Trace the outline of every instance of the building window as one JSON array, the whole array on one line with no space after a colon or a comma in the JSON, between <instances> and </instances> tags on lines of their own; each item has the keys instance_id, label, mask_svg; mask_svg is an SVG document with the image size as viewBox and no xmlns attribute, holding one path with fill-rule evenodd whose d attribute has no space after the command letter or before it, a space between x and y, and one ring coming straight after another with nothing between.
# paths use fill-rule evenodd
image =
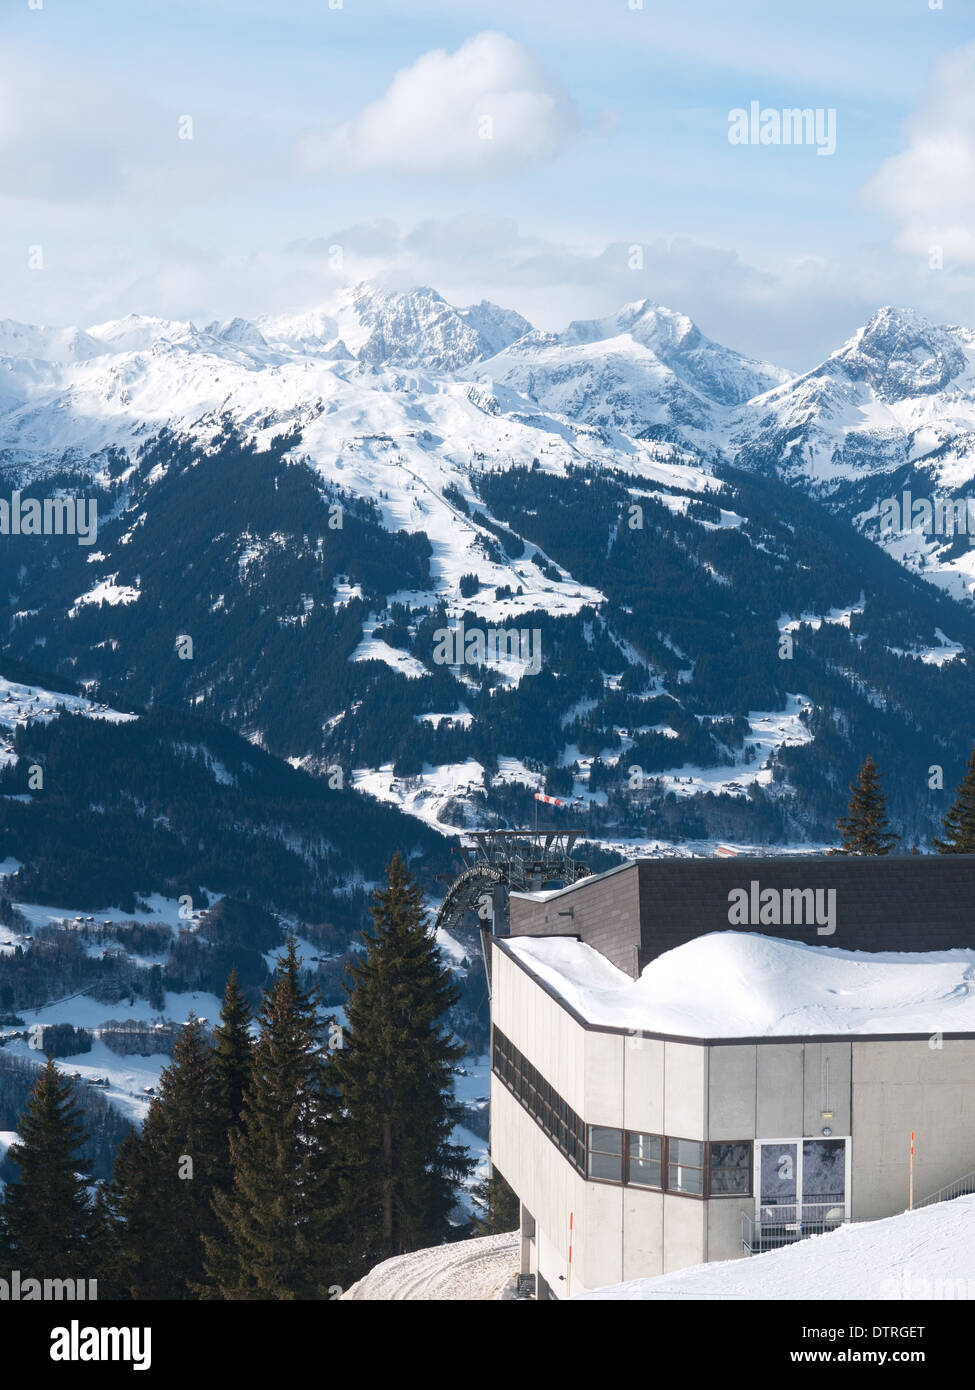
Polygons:
<instances>
[{"instance_id":1,"label":"building window","mask_svg":"<svg viewBox=\"0 0 975 1390\"><path fill-rule=\"evenodd\" d=\"M513 1093L522 1105L580 1173L586 1173L585 1127L582 1120L567 1104L555 1090L496 1027L493 1032L492 1066L495 1074Z\"/></svg>"},{"instance_id":2,"label":"building window","mask_svg":"<svg viewBox=\"0 0 975 1390\"><path fill-rule=\"evenodd\" d=\"M623 1172L623 1132L617 1129L598 1126L589 1126L589 1131L587 1177L621 1184Z\"/></svg>"},{"instance_id":3,"label":"building window","mask_svg":"<svg viewBox=\"0 0 975 1390\"><path fill-rule=\"evenodd\" d=\"M739 1196L751 1193L752 1145L750 1141L703 1142L587 1124L496 1027L493 1031L492 1062L494 1072L578 1172L589 1179L694 1196ZM842 1167L843 1141L839 1141L840 1162L829 1143L808 1140L804 1156L809 1173L816 1175L816 1194L807 1201L828 1207L836 1201L837 1181L834 1174Z\"/></svg>"},{"instance_id":4,"label":"building window","mask_svg":"<svg viewBox=\"0 0 975 1390\"><path fill-rule=\"evenodd\" d=\"M709 1194L713 1196L734 1195L747 1195L751 1192L752 1148L751 1142L712 1142L709 1147L710 1167Z\"/></svg>"},{"instance_id":5,"label":"building window","mask_svg":"<svg viewBox=\"0 0 975 1390\"><path fill-rule=\"evenodd\" d=\"M669 1191L689 1193L695 1195L704 1195L704 1146L702 1142L668 1137L668 1177L667 1186Z\"/></svg>"},{"instance_id":6,"label":"building window","mask_svg":"<svg viewBox=\"0 0 975 1390\"><path fill-rule=\"evenodd\" d=\"M628 1132L627 1139L628 1149L627 1180L628 1184L658 1188L662 1187L662 1155L663 1141L661 1136L637 1132Z\"/></svg>"}]
</instances>

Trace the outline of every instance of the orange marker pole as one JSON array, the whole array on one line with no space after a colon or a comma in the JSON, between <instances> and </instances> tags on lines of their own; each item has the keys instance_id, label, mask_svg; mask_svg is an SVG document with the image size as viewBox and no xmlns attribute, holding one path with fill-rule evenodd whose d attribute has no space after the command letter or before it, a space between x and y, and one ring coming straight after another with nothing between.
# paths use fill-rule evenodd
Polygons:
<instances>
[{"instance_id":1,"label":"orange marker pole","mask_svg":"<svg viewBox=\"0 0 975 1390\"><path fill-rule=\"evenodd\" d=\"M574 1212L570 1212L569 1235L568 1270L567 1285L567 1297L571 1297L572 1260L573 1238Z\"/></svg>"},{"instance_id":2,"label":"orange marker pole","mask_svg":"<svg viewBox=\"0 0 975 1390\"><path fill-rule=\"evenodd\" d=\"M913 1176L914 1166L914 1141L915 1135L913 1131L911 1132L910 1153L910 1168L909 1191L909 1210L913 1210L913 1200L914 1180Z\"/></svg>"}]
</instances>

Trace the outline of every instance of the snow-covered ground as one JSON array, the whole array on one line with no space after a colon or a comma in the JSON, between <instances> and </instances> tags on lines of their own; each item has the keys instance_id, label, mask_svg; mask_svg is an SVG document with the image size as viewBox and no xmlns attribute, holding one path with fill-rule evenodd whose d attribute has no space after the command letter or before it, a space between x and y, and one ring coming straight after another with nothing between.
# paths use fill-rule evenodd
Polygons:
<instances>
[{"instance_id":1,"label":"snow-covered ground","mask_svg":"<svg viewBox=\"0 0 975 1390\"><path fill-rule=\"evenodd\" d=\"M940 666L963 654L965 649L962 645L949 638L940 628L935 628L937 645L932 647L917 647L905 649L894 647L887 647L892 653L918 659L925 664Z\"/></svg>"},{"instance_id":2,"label":"snow-covered ground","mask_svg":"<svg viewBox=\"0 0 975 1390\"><path fill-rule=\"evenodd\" d=\"M975 1300L975 1196L968 1196L880 1220L848 1224L826 1235L811 1237L784 1248L757 1256L693 1266L667 1275L630 1281L576 1296L579 1301L704 1300L882 1300L886 1301ZM516 1233L470 1240L419 1251L383 1262L342 1295L345 1300L431 1301L512 1299L520 1255L520 1236Z\"/></svg>"},{"instance_id":3,"label":"snow-covered ground","mask_svg":"<svg viewBox=\"0 0 975 1390\"><path fill-rule=\"evenodd\" d=\"M483 785L484 767L472 757L459 764L425 765L421 773L405 778L395 777L392 762L377 769L353 768L352 779L353 787L414 816L446 834L457 835L460 829L441 818L449 803L478 794Z\"/></svg>"},{"instance_id":4,"label":"snow-covered ground","mask_svg":"<svg viewBox=\"0 0 975 1390\"><path fill-rule=\"evenodd\" d=\"M462 1301L499 1300L513 1297L515 1277L520 1267L520 1233L514 1232L433 1247L390 1259L378 1265L342 1295L342 1300L355 1301L377 1300L394 1301Z\"/></svg>"},{"instance_id":5,"label":"snow-covered ground","mask_svg":"<svg viewBox=\"0 0 975 1390\"><path fill-rule=\"evenodd\" d=\"M583 1300L669 1300L692 1299L779 1300L975 1300L975 1196L967 1196L876 1221L849 1224L825 1235L811 1237L784 1248L753 1257L693 1266L664 1276L631 1281L578 1296Z\"/></svg>"},{"instance_id":6,"label":"snow-covered ground","mask_svg":"<svg viewBox=\"0 0 975 1390\"><path fill-rule=\"evenodd\" d=\"M753 711L748 714L749 729L744 738L745 747L751 745L754 749L752 760L746 763L744 749L736 752L734 765L705 768L689 764L648 775L661 782L668 792L672 791L680 798L708 792L739 796L745 796L750 785L772 786L773 780L772 761L780 748L801 745L811 741L812 736L800 715L813 707L809 697L802 694L787 694L785 710Z\"/></svg>"},{"instance_id":7,"label":"snow-covered ground","mask_svg":"<svg viewBox=\"0 0 975 1390\"><path fill-rule=\"evenodd\" d=\"M107 1078L109 1083L101 1092L131 1119L141 1121L149 1104L146 1087L157 1087L161 1070L171 1062L169 1054L161 1052L148 1056L120 1055L109 1048L96 1034L109 1021L135 1020L144 1023L184 1022L192 1014L214 1023L219 1014L222 1001L210 993L198 991L182 993L166 992L162 1009L153 1008L144 997L104 1004L82 992L49 1001L37 1008L18 1008L17 1015L25 1021L16 1031L28 1031L35 1024L69 1023L96 1032L91 1051L57 1059L58 1068L69 1076L76 1074L84 1081ZM128 913L112 907L93 914L69 907L14 902L15 909L28 921L27 929L22 932L13 927L0 926L0 952L13 950L17 946L29 951L33 934L46 925L85 923L88 915L96 918L86 926L93 934L102 923L136 922L168 925L174 935L179 928L192 928L194 921L181 918L179 901L156 894L146 896L147 909ZM45 1056L23 1039L10 1039L3 1048L3 1056L18 1056L40 1066ZM14 859L0 861L0 883L20 866ZM96 955L118 943L89 944L89 953ZM162 961L163 957L134 956L144 965ZM222 895L210 894L212 902Z\"/></svg>"},{"instance_id":8,"label":"snow-covered ground","mask_svg":"<svg viewBox=\"0 0 975 1390\"><path fill-rule=\"evenodd\" d=\"M48 722L59 714L59 707L70 713L82 713L90 717L116 722L129 721L137 716L116 711L103 704L98 704L82 697L48 691L40 687L18 683L0 677L0 765L14 761L11 742L17 726L25 726L32 721Z\"/></svg>"},{"instance_id":9,"label":"snow-covered ground","mask_svg":"<svg viewBox=\"0 0 975 1390\"><path fill-rule=\"evenodd\" d=\"M975 1031L975 951L963 950L923 953L872 953L843 950L745 932L721 931L698 938L656 957L635 981L588 945L565 938L509 938L508 949L590 1023L693 1037L735 1037L907 1033L931 1036L940 1032Z\"/></svg>"}]
</instances>

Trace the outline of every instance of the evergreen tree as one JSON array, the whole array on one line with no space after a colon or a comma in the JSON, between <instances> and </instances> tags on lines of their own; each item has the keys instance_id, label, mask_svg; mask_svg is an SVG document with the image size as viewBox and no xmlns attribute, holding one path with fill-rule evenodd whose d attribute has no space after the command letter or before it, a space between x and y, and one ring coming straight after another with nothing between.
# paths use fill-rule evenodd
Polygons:
<instances>
[{"instance_id":1,"label":"evergreen tree","mask_svg":"<svg viewBox=\"0 0 975 1390\"><path fill-rule=\"evenodd\" d=\"M342 1048L333 1053L332 1078L339 1099L336 1144L346 1236L354 1278L387 1257L441 1242L452 1233L448 1218L454 1205L457 1184L473 1167L467 1149L451 1144L449 1135L461 1112L453 1099L452 1066L464 1052L441 1026L441 1019L458 996L426 921L421 890L398 852L387 869L386 884L375 895L372 911L376 935L364 934L366 956L348 967L353 981L346 987L348 1028Z\"/></svg>"},{"instance_id":2,"label":"evergreen tree","mask_svg":"<svg viewBox=\"0 0 975 1390\"><path fill-rule=\"evenodd\" d=\"M91 1265L91 1273L97 1280L99 1298L103 1300L127 1300L132 1297L126 1274L120 1227L113 1202L112 1185L100 1183L95 1194ZM121 1150L135 1132L131 1129L116 1154L116 1171Z\"/></svg>"},{"instance_id":3,"label":"evergreen tree","mask_svg":"<svg viewBox=\"0 0 975 1390\"><path fill-rule=\"evenodd\" d=\"M233 1182L230 1149L230 1136L241 1124L245 1091L250 1078L253 1061L253 1043L250 1032L251 1013L245 996L240 988L237 970L233 967L228 978L219 1022L214 1031L215 1049L213 1061L215 1100L220 1116L221 1134L217 1158L218 1168L215 1178L217 1187L229 1191Z\"/></svg>"},{"instance_id":4,"label":"evergreen tree","mask_svg":"<svg viewBox=\"0 0 975 1390\"><path fill-rule=\"evenodd\" d=\"M94 1216L84 1167L76 1153L88 1137L81 1123L72 1084L63 1078L50 1058L40 1071L18 1123L18 1142L7 1151L20 1170L20 1181L6 1185L3 1195L3 1248L7 1268L18 1268L24 1277L47 1278L90 1277Z\"/></svg>"},{"instance_id":5,"label":"evergreen tree","mask_svg":"<svg viewBox=\"0 0 975 1390\"><path fill-rule=\"evenodd\" d=\"M886 802L881 782L882 775L878 771L872 757L868 755L859 772L855 783L850 785L851 797L847 816L839 818L837 823L842 833L842 846L837 852L846 855L886 855L901 837L889 831L886 816Z\"/></svg>"},{"instance_id":6,"label":"evergreen tree","mask_svg":"<svg viewBox=\"0 0 975 1390\"><path fill-rule=\"evenodd\" d=\"M190 1299L205 1278L203 1236L216 1234L217 1224L212 1206L226 1130L215 1087L214 1053L200 1019L190 1018L174 1047L173 1062L161 1074L159 1096L153 1100L140 1135L130 1134L118 1153L108 1204L115 1219L120 1251L117 1275L133 1299Z\"/></svg>"},{"instance_id":7,"label":"evergreen tree","mask_svg":"<svg viewBox=\"0 0 975 1390\"><path fill-rule=\"evenodd\" d=\"M518 1229L520 1224L520 1206L518 1197L499 1171L490 1165L489 1172L470 1189L477 1209L473 1219L473 1225L476 1236L485 1236L507 1233Z\"/></svg>"},{"instance_id":8,"label":"evergreen tree","mask_svg":"<svg viewBox=\"0 0 975 1390\"><path fill-rule=\"evenodd\" d=\"M230 1135L230 1154L234 1179L232 1191L216 1193L214 1205L221 1226L217 1234L205 1239L207 1272L216 1296L226 1299L303 1299L327 1297L329 1287L331 1182L325 1157L326 1104L317 992L302 989L294 940L290 938L270 988L265 991L259 1016L260 1036L254 1048L251 1076L245 1092L241 1128Z\"/></svg>"},{"instance_id":9,"label":"evergreen tree","mask_svg":"<svg viewBox=\"0 0 975 1390\"><path fill-rule=\"evenodd\" d=\"M975 854L975 749L968 761L965 775L957 790L954 802L942 819L944 830L944 840L934 839L933 843L941 854Z\"/></svg>"}]
</instances>

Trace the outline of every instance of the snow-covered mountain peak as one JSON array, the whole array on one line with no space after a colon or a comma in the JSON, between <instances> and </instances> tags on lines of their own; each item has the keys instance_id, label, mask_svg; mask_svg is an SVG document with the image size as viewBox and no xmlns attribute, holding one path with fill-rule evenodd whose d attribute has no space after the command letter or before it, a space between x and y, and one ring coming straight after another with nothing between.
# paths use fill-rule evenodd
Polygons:
<instances>
[{"instance_id":1,"label":"snow-covered mountain peak","mask_svg":"<svg viewBox=\"0 0 975 1390\"><path fill-rule=\"evenodd\" d=\"M625 305L615 313L599 319L572 321L559 339L567 345L594 343L628 335L633 341L661 354L672 348L692 349L703 339L698 328L688 316L659 305L647 297Z\"/></svg>"},{"instance_id":2,"label":"snow-covered mountain peak","mask_svg":"<svg viewBox=\"0 0 975 1390\"><path fill-rule=\"evenodd\" d=\"M69 362L84 361L105 351L105 346L89 333L76 327L57 328L24 324L10 319L2 319L0 323L0 356L26 360Z\"/></svg>"},{"instance_id":3,"label":"snow-covered mountain peak","mask_svg":"<svg viewBox=\"0 0 975 1390\"><path fill-rule=\"evenodd\" d=\"M206 326L205 332L235 346L267 350L268 344L255 323L238 316L226 322L214 321Z\"/></svg>"},{"instance_id":4,"label":"snow-covered mountain peak","mask_svg":"<svg viewBox=\"0 0 975 1390\"><path fill-rule=\"evenodd\" d=\"M453 306L429 285L400 290L362 282L342 289L332 303L298 314L269 317L259 320L257 326L267 342L299 353L343 357L350 355L373 367L401 367L453 373L479 360L490 357L530 331L531 326L521 315L486 301L464 308Z\"/></svg>"},{"instance_id":5,"label":"snow-covered mountain peak","mask_svg":"<svg viewBox=\"0 0 975 1390\"><path fill-rule=\"evenodd\" d=\"M952 380L961 375L969 364L966 355L975 345L975 338L969 331L947 326L935 326L914 310L884 306L824 364L824 370L839 364L851 379L868 383L883 400L895 401L908 396L930 394L945 389Z\"/></svg>"},{"instance_id":6,"label":"snow-covered mountain peak","mask_svg":"<svg viewBox=\"0 0 975 1390\"><path fill-rule=\"evenodd\" d=\"M454 372L478 360L491 356L528 332L531 326L521 317L487 302L464 309L456 308L429 286L419 286L406 291L378 288L369 284L359 284L344 292L336 314L340 334L351 351L363 361L376 366L397 366Z\"/></svg>"},{"instance_id":7,"label":"snow-covered mountain peak","mask_svg":"<svg viewBox=\"0 0 975 1390\"><path fill-rule=\"evenodd\" d=\"M194 325L188 321L173 321L155 316L130 313L122 318L91 326L87 331L88 335L114 353L147 351L158 341L178 341L196 332Z\"/></svg>"},{"instance_id":8,"label":"snow-covered mountain peak","mask_svg":"<svg viewBox=\"0 0 975 1390\"><path fill-rule=\"evenodd\" d=\"M790 372L745 357L706 338L689 316L666 308L647 298L629 303L605 318L573 321L562 333L529 332L475 370L476 374L519 391L543 407L598 426L612 426L630 434L649 433L682 443L705 444L708 436L720 433L727 411L791 378Z\"/></svg>"}]
</instances>

